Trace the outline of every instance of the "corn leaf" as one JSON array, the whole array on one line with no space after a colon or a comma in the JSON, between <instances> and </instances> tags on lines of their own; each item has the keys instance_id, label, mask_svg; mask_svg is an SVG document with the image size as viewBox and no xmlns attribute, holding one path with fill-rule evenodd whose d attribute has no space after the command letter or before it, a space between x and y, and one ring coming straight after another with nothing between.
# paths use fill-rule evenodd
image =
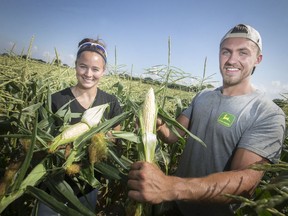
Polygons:
<instances>
[{"instance_id":1,"label":"corn leaf","mask_svg":"<svg viewBox=\"0 0 288 216\"><path fill-rule=\"evenodd\" d=\"M118 156L114 153L115 152L110 149L108 149L108 151L110 155L123 169L128 170L129 170L129 167L125 164L123 163L121 159L117 157ZM132 164L131 162L130 166Z\"/></svg>"},{"instance_id":2,"label":"corn leaf","mask_svg":"<svg viewBox=\"0 0 288 216\"><path fill-rule=\"evenodd\" d=\"M159 108L158 113L159 115L164 121L165 122L172 126L171 128L172 130L179 138L183 139L183 137L181 137L175 128L176 127L184 131L190 136L200 143L202 145L205 147L206 147L206 144L199 138L195 135L193 134L179 123L173 118L169 116L170 115L161 108Z\"/></svg>"},{"instance_id":3,"label":"corn leaf","mask_svg":"<svg viewBox=\"0 0 288 216\"><path fill-rule=\"evenodd\" d=\"M103 162L99 162L94 165L95 169L96 170L101 173L105 176L110 179L119 180L124 179L125 177L124 175L120 173L120 171L116 168L115 167Z\"/></svg>"},{"instance_id":4,"label":"corn leaf","mask_svg":"<svg viewBox=\"0 0 288 216\"><path fill-rule=\"evenodd\" d=\"M92 128L83 134L78 137L73 143L73 148L64 165L62 166L65 168L71 165L74 161L79 161L84 154L83 155L85 145L86 145L87 140L91 139L92 136L97 133L102 132L106 132L110 129L116 124L124 120L129 116L131 115L131 112L123 112L123 113L111 119L107 120L104 122Z\"/></svg>"},{"instance_id":5,"label":"corn leaf","mask_svg":"<svg viewBox=\"0 0 288 216\"><path fill-rule=\"evenodd\" d=\"M79 216L86 215L84 214L66 206L63 202L58 201L52 196L42 190L39 189L31 186L30 185L27 189L29 193L35 197L43 203L55 211L59 213L64 216ZM88 214L91 215L91 216L96 214Z\"/></svg>"},{"instance_id":6,"label":"corn leaf","mask_svg":"<svg viewBox=\"0 0 288 216\"><path fill-rule=\"evenodd\" d=\"M10 204L18 198L23 195L23 194L28 186L34 186L38 184L45 176L47 172L47 171L44 165L46 161L47 160L44 160L35 167L22 182L18 190L13 191L9 194L8 195L3 197L0 201L0 213Z\"/></svg>"},{"instance_id":7,"label":"corn leaf","mask_svg":"<svg viewBox=\"0 0 288 216\"><path fill-rule=\"evenodd\" d=\"M78 148L82 148L86 141L92 137L95 133L103 132L107 132L110 129L115 125L120 123L122 121L129 117L131 114L131 112L123 112L123 113L111 119L107 120L100 124L95 127L93 127L88 131L83 134L76 139L73 144L73 147Z\"/></svg>"},{"instance_id":8,"label":"corn leaf","mask_svg":"<svg viewBox=\"0 0 288 216\"><path fill-rule=\"evenodd\" d=\"M34 104L30 106L23 108L22 111L25 112L29 113L34 116L36 111L42 106L42 103L36 103L38 104Z\"/></svg>"},{"instance_id":9,"label":"corn leaf","mask_svg":"<svg viewBox=\"0 0 288 216\"><path fill-rule=\"evenodd\" d=\"M94 171L93 166L91 170L91 167L86 167L88 168L83 168L80 170L80 174L78 178L86 182L94 188L99 188L101 185L101 183L96 179L94 175Z\"/></svg>"},{"instance_id":10,"label":"corn leaf","mask_svg":"<svg viewBox=\"0 0 288 216\"><path fill-rule=\"evenodd\" d=\"M53 195L55 194L59 201L63 203L69 203L69 206L81 213L85 215L94 215L94 213L90 211L92 211L92 209L89 209L81 203L78 197L74 194L73 190L69 184L64 180L56 180L56 178L54 178L50 177L46 184ZM53 205L53 209L57 211L58 210L54 209L55 208Z\"/></svg>"},{"instance_id":11,"label":"corn leaf","mask_svg":"<svg viewBox=\"0 0 288 216\"><path fill-rule=\"evenodd\" d=\"M112 135L116 138L118 138L130 141L136 143L140 143L140 139L139 138L136 134L132 132L120 131L111 131Z\"/></svg>"},{"instance_id":12,"label":"corn leaf","mask_svg":"<svg viewBox=\"0 0 288 216\"><path fill-rule=\"evenodd\" d=\"M31 145L30 145L24 161L24 162L21 167L20 170L19 174L16 179L12 190L18 190L23 180L30 165L31 160L33 155L34 148L36 141L37 129L37 125L38 121L36 117L34 121L34 126L32 136ZM36 112L36 116L38 116L37 113L39 112Z\"/></svg>"}]
</instances>

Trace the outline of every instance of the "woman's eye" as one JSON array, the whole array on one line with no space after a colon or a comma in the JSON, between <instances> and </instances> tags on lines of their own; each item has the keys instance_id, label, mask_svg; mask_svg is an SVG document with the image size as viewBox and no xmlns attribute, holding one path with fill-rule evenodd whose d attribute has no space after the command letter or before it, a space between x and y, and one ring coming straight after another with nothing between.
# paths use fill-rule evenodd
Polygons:
<instances>
[{"instance_id":1,"label":"woman's eye","mask_svg":"<svg viewBox=\"0 0 288 216\"><path fill-rule=\"evenodd\" d=\"M222 55L226 55L225 56L229 55L229 52L227 50L223 50L225 51L222 51Z\"/></svg>"}]
</instances>

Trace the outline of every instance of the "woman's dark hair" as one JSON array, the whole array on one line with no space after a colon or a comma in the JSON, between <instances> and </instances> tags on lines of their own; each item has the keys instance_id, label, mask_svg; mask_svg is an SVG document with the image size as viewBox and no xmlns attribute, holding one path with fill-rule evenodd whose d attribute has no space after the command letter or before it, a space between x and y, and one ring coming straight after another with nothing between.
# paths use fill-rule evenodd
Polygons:
<instances>
[{"instance_id":1,"label":"woman's dark hair","mask_svg":"<svg viewBox=\"0 0 288 216\"><path fill-rule=\"evenodd\" d=\"M89 38L85 38L79 42L78 45L77 59L79 58L80 54L84 51L90 51L95 52L101 55L106 63L107 61L107 57L106 46L102 39L98 39L100 38L94 39Z\"/></svg>"}]
</instances>

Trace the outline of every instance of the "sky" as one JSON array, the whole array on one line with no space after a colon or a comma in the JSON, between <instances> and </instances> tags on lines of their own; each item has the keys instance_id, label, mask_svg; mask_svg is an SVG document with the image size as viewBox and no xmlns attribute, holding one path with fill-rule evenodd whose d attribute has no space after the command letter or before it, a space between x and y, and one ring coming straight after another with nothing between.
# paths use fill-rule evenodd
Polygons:
<instances>
[{"instance_id":1,"label":"sky","mask_svg":"<svg viewBox=\"0 0 288 216\"><path fill-rule=\"evenodd\" d=\"M115 48L117 52L117 64L122 65L121 69L134 76L145 76L146 69L150 68L156 65L168 65L168 41L170 37L170 65L179 68L195 78L199 78L203 76L205 58L207 58L206 67L206 76L212 76L209 80L215 86L220 86L222 81L219 70L219 44L221 39L228 30L239 23L249 24L259 31L262 37L263 45L263 58L252 77L253 84L258 88L266 92L270 98L282 98L280 94L288 93L288 0L244 0L240 1L232 0L169 0L101 0L51 0L47 1L33 0L0 0L0 53L9 52L14 44L14 52L18 54L23 52L27 54L30 43L32 42L31 57L41 59L50 62L55 58L56 49L63 64L74 65L78 42L87 37L103 39L107 47L109 65L115 63ZM189 85L195 83L195 79L186 79L183 84Z\"/></svg>"}]
</instances>

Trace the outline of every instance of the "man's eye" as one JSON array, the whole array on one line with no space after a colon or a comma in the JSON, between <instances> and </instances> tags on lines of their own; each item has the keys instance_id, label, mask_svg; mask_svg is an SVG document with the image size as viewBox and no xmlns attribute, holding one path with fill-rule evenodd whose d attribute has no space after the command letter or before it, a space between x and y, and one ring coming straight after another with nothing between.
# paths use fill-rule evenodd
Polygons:
<instances>
[{"instance_id":1,"label":"man's eye","mask_svg":"<svg viewBox=\"0 0 288 216\"><path fill-rule=\"evenodd\" d=\"M247 55L247 52L243 51L242 52L241 50L240 55Z\"/></svg>"}]
</instances>

